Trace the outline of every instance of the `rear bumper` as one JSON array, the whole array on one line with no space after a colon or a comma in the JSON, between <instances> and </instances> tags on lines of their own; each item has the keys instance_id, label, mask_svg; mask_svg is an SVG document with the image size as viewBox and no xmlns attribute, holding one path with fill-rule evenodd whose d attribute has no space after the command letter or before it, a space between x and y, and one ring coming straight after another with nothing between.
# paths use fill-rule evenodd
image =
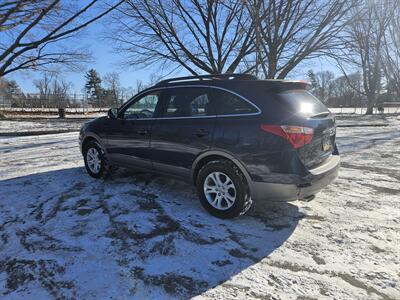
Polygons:
<instances>
[{"instance_id":1,"label":"rear bumper","mask_svg":"<svg viewBox=\"0 0 400 300\"><path fill-rule=\"evenodd\" d=\"M339 155L332 155L324 164L308 171L310 173L303 177L298 177L293 183L287 184L263 182L251 182L250 189L252 199L256 201L289 201L306 198L318 192L335 180L338 175L340 164L340 159Z\"/></svg>"}]
</instances>

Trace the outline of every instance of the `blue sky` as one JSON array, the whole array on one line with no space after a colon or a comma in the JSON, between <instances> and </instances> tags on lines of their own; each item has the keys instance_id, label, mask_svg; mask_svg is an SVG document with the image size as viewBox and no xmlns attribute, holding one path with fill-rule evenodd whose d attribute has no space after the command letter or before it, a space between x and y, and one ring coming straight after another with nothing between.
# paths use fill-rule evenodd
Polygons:
<instances>
[{"instance_id":1,"label":"blue sky","mask_svg":"<svg viewBox=\"0 0 400 300\"><path fill-rule=\"evenodd\" d=\"M96 69L100 74L102 76L109 72L115 72L119 73L122 86L127 87L131 86L135 88L136 80L140 80L145 83L149 80L151 75L155 70L155 68L143 70L137 70L124 68L120 63L121 57L117 54L113 52L112 44L108 41L103 40L98 37L103 35L105 28L104 24L100 22L92 25L92 27L86 30L79 39L83 45L88 46L93 56L93 62L84 65L84 71L92 68ZM41 72L28 71L12 73L6 78L16 80L24 92L37 92L32 82L36 79L41 77ZM79 72L70 72L62 71L60 75L68 81L72 83L72 92L81 93L85 83L85 71Z\"/></svg>"},{"instance_id":2,"label":"blue sky","mask_svg":"<svg viewBox=\"0 0 400 300\"><path fill-rule=\"evenodd\" d=\"M104 35L104 30L107 30L107 25L105 20L102 22L94 24L83 34L79 40L84 45L88 46L93 55L93 62L85 65L84 70L92 68L96 69L102 77L109 72L115 72L119 73L122 87L135 87L137 79L146 84L150 80L150 76L157 71L156 65L148 69L126 68L121 63L121 56L113 51L112 42L99 38ZM295 79L306 79L306 73L310 68L315 71L330 70L338 75L338 71L333 65L326 61L317 59L319 60L308 61L303 67L296 70L291 74L290 78ZM33 93L37 92L32 81L42 76L40 72L26 71L12 74L6 78L16 80L24 92L29 92ZM72 84L71 92L81 93L85 83L85 71L77 72L68 72L62 71L60 75ZM187 75L183 70L181 75Z\"/></svg>"}]
</instances>

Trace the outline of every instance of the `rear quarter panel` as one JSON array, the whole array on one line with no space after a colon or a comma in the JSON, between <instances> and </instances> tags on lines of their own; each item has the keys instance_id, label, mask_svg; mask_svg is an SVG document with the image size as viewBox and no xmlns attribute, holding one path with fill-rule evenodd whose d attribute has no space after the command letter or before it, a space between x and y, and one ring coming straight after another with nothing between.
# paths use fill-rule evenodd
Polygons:
<instances>
[{"instance_id":1,"label":"rear quarter panel","mask_svg":"<svg viewBox=\"0 0 400 300\"><path fill-rule=\"evenodd\" d=\"M297 177L293 173L300 173L301 165L293 148L283 139L274 135L262 131L260 127L266 117L262 114L257 116L247 116L217 117L214 135L214 149L227 152L241 162L249 174L253 181L273 182L286 183L292 182L291 176Z\"/></svg>"}]
</instances>

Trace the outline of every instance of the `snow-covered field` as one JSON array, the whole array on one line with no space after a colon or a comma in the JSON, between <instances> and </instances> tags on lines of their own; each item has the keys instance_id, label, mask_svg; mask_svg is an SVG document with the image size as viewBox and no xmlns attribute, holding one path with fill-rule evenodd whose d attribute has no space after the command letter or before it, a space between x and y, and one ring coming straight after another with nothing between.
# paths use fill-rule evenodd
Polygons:
<instances>
[{"instance_id":1,"label":"snow-covered field","mask_svg":"<svg viewBox=\"0 0 400 300\"><path fill-rule=\"evenodd\" d=\"M0 121L0 135L17 133L26 132L30 132L34 131L37 132L41 132L57 130L61 130L70 131L74 130L78 131L80 127L82 122L76 121L71 122L63 121L48 121L44 120L26 121L19 121L11 120L9 121Z\"/></svg>"},{"instance_id":2,"label":"snow-covered field","mask_svg":"<svg viewBox=\"0 0 400 300\"><path fill-rule=\"evenodd\" d=\"M358 108L350 107L333 107L328 109L335 114L365 114L367 108L365 107L356 107ZM395 105L391 106L388 106L384 107L384 112L387 113L400 113L400 109L399 105ZM374 108L374 112L378 114L378 112L376 108Z\"/></svg>"},{"instance_id":3,"label":"snow-covered field","mask_svg":"<svg viewBox=\"0 0 400 300\"><path fill-rule=\"evenodd\" d=\"M338 128L338 142L343 161L339 178L309 203L301 202L265 204L249 215L232 220L219 220L208 215L201 207L192 187L184 183L165 178L119 170L106 180L94 180L85 174L77 140L77 133L71 133L25 137L0 137L0 299L183 299L191 297L204 299L400 299L400 117L374 121L384 123L389 126ZM358 124L361 120L339 120L339 124L343 122Z\"/></svg>"}]
</instances>

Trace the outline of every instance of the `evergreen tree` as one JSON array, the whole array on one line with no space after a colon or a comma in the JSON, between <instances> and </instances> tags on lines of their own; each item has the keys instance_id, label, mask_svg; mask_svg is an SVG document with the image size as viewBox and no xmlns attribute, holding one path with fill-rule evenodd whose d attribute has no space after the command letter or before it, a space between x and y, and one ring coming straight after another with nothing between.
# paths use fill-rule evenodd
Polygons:
<instances>
[{"instance_id":1,"label":"evergreen tree","mask_svg":"<svg viewBox=\"0 0 400 300\"><path fill-rule=\"evenodd\" d=\"M86 74L85 76L86 80L85 89L88 96L89 104L93 105L94 106L101 106L101 101L103 94L103 89L101 86L101 79L98 73L95 69L90 69Z\"/></svg>"}]
</instances>

